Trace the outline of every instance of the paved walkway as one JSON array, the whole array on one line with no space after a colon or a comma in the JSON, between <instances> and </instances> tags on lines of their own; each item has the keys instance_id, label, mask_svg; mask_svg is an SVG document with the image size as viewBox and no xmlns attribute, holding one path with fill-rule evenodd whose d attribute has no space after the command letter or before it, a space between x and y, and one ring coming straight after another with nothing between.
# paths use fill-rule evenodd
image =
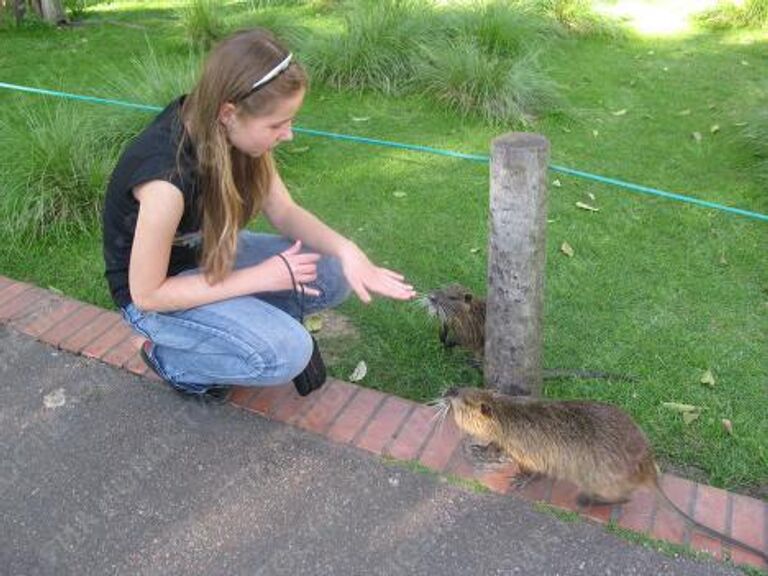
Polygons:
<instances>
[{"instance_id":1,"label":"paved walkway","mask_svg":"<svg viewBox=\"0 0 768 576\"><path fill-rule=\"evenodd\" d=\"M13 574L56 573L255 573L254 565L265 568L261 573L356 573L363 570L385 573L587 573L732 573L726 566L665 557L617 539L591 522L568 523L534 511L524 499L541 499L599 522L610 519L620 526L765 568L758 558L693 532L674 514L658 506L653 495L641 492L625 507L578 509L573 487L545 480L509 494L511 466L476 471L465 459L456 430L448 423L437 430L430 408L335 380L307 398L300 398L290 386L258 391L238 388L230 400L235 407L199 408L150 381L136 353L140 342L119 320L119 315L0 276L0 372L5 399L0 410L5 464L0 483L3 512L8 511L10 534L0 540L0 565L14 567ZM705 523L766 550L768 508L763 502L666 475L663 484L674 500ZM418 462L436 471L476 479L498 494L469 493L434 477L365 457L365 452ZM252 417L250 410L270 418Z\"/></svg>"}]
</instances>

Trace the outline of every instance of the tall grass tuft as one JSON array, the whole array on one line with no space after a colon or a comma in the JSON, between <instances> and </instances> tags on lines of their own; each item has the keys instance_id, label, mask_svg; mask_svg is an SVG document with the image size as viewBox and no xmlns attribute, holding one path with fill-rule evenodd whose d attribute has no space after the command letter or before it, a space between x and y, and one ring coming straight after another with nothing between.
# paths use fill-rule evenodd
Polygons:
<instances>
[{"instance_id":1,"label":"tall grass tuft","mask_svg":"<svg viewBox=\"0 0 768 576\"><path fill-rule=\"evenodd\" d=\"M557 86L537 67L534 51L559 35L560 28L528 11L499 0L479 1L438 6L429 0L363 0L346 4L345 25L340 34L312 37L300 44L300 53L313 79L336 89L369 90L395 94L418 92L431 96L463 115L475 115L493 123L527 123L559 101Z\"/></svg>"},{"instance_id":2,"label":"tall grass tuft","mask_svg":"<svg viewBox=\"0 0 768 576\"><path fill-rule=\"evenodd\" d=\"M471 38L463 38L442 46L422 47L422 58L418 72L419 81L425 92L463 116L476 115L493 124L514 124L529 125L539 113L550 110L559 104L558 87L540 71L533 55L526 55L515 59L503 58L487 53Z\"/></svg>"},{"instance_id":3,"label":"tall grass tuft","mask_svg":"<svg viewBox=\"0 0 768 576\"><path fill-rule=\"evenodd\" d=\"M202 49L208 49L216 41L226 35L226 29L222 15L223 9L223 0L190 0L188 4L183 5L179 10L179 19L185 35L191 46Z\"/></svg>"},{"instance_id":4,"label":"tall grass tuft","mask_svg":"<svg viewBox=\"0 0 768 576\"><path fill-rule=\"evenodd\" d=\"M555 20L568 31L581 35L619 36L622 31L616 23L605 17L600 15L593 10L593 0L515 0L515 4L537 13Z\"/></svg>"},{"instance_id":5,"label":"tall grass tuft","mask_svg":"<svg viewBox=\"0 0 768 576\"><path fill-rule=\"evenodd\" d=\"M3 124L0 145L7 150L14 150L14 160L6 164L2 176L8 187L0 198L0 218L5 231L17 237L55 237L93 229L99 215L104 191L118 152L117 146L101 137L109 132L109 121L92 110L86 111L80 103L59 102L31 107L19 107L13 115L17 121Z\"/></svg>"},{"instance_id":6,"label":"tall grass tuft","mask_svg":"<svg viewBox=\"0 0 768 576\"><path fill-rule=\"evenodd\" d=\"M160 56L147 39L147 50L142 54L131 58L127 65L111 65L103 67L95 72L110 97L134 103L164 107L172 100L189 92L194 85L202 62L202 56L196 52L190 52L185 56ZM154 114L150 112L127 110L112 117L112 139L121 145L140 131Z\"/></svg>"},{"instance_id":7,"label":"tall grass tuft","mask_svg":"<svg viewBox=\"0 0 768 576\"><path fill-rule=\"evenodd\" d=\"M739 28L768 28L768 0L746 0L742 2L734 2L734 0L720 0L714 7L698 15L697 19L705 28L716 30Z\"/></svg>"},{"instance_id":8,"label":"tall grass tuft","mask_svg":"<svg viewBox=\"0 0 768 576\"><path fill-rule=\"evenodd\" d=\"M413 56L419 44L431 31L422 19L428 16L420 9L426 6L426 2L415 0L385 0L375 1L365 0L354 5L344 14L345 30L341 35L316 36L303 43L301 51L303 60L307 65L314 79L339 89L361 90L370 89L387 93L397 93L407 88L413 76Z\"/></svg>"},{"instance_id":9,"label":"tall grass tuft","mask_svg":"<svg viewBox=\"0 0 768 576\"><path fill-rule=\"evenodd\" d=\"M103 68L96 73L101 77L101 83L106 86L111 95L144 104L164 105L173 98L190 90L196 81L202 62L202 55L193 51L183 56L175 56L159 55L147 38L147 50L142 54L131 58L128 64L112 65Z\"/></svg>"},{"instance_id":10,"label":"tall grass tuft","mask_svg":"<svg viewBox=\"0 0 768 576\"><path fill-rule=\"evenodd\" d=\"M560 34L559 28L524 6L512 7L505 1L496 0L486 3L474 3L463 9L456 10L448 15L448 29L450 37L472 37L484 51L500 56L518 57L533 49L538 48Z\"/></svg>"},{"instance_id":11,"label":"tall grass tuft","mask_svg":"<svg viewBox=\"0 0 768 576\"><path fill-rule=\"evenodd\" d=\"M283 10L266 7L261 9L255 8L243 14L235 14L225 20L225 25L228 30L233 30L257 26L268 29L288 47L292 50L308 37L310 32L307 27L297 23L296 19L290 14Z\"/></svg>"}]
</instances>

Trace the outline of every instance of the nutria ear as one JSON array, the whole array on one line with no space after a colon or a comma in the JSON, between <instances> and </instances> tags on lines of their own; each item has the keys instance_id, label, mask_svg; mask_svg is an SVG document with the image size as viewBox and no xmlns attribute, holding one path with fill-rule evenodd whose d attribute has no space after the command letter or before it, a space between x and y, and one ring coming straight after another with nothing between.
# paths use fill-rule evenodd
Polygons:
<instances>
[{"instance_id":1,"label":"nutria ear","mask_svg":"<svg viewBox=\"0 0 768 576\"><path fill-rule=\"evenodd\" d=\"M481 403L480 408L480 410L481 414L485 416L490 418L492 415L492 411L491 407L487 404L485 403Z\"/></svg>"},{"instance_id":2,"label":"nutria ear","mask_svg":"<svg viewBox=\"0 0 768 576\"><path fill-rule=\"evenodd\" d=\"M464 302L467 303L471 303L473 299L473 295L470 293L465 293L464 296Z\"/></svg>"}]
</instances>

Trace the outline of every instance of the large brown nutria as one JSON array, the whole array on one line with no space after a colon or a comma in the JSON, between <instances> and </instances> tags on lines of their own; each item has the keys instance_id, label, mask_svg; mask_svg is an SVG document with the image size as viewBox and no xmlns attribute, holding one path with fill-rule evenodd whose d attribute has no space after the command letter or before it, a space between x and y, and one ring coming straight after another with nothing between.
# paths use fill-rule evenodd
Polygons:
<instances>
[{"instance_id":1,"label":"large brown nutria","mask_svg":"<svg viewBox=\"0 0 768 576\"><path fill-rule=\"evenodd\" d=\"M652 450L643 432L625 412L613 406L591 401L551 401L509 396L487 390L472 388L451 388L443 396L443 405L452 415L458 427L478 440L494 445L518 464L522 474L542 474L574 483L580 489L579 504L610 504L626 502L635 489L645 486L657 491L664 502L701 531L768 560L766 553L699 523L675 505L661 489Z\"/></svg>"},{"instance_id":2,"label":"large brown nutria","mask_svg":"<svg viewBox=\"0 0 768 576\"><path fill-rule=\"evenodd\" d=\"M475 297L470 290L458 283L452 283L428 293L422 300L429 313L438 318L440 324L439 337L445 347L459 346L472 352L473 365L479 368L483 365L485 341L486 305L485 299ZM563 369L546 369L541 372L544 379L567 378L607 379L632 381L637 380L631 376L598 371Z\"/></svg>"}]
</instances>

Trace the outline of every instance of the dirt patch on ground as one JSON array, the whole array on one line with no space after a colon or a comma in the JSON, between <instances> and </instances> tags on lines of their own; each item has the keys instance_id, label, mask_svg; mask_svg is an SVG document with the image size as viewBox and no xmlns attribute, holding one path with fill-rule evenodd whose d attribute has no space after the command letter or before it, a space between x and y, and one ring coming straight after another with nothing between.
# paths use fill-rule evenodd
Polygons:
<instances>
[{"instance_id":1,"label":"dirt patch on ground","mask_svg":"<svg viewBox=\"0 0 768 576\"><path fill-rule=\"evenodd\" d=\"M317 340L327 365L334 365L349 347L352 342L360 339L360 333L347 317L334 310L326 310L306 318L305 323L312 334Z\"/></svg>"}]
</instances>

